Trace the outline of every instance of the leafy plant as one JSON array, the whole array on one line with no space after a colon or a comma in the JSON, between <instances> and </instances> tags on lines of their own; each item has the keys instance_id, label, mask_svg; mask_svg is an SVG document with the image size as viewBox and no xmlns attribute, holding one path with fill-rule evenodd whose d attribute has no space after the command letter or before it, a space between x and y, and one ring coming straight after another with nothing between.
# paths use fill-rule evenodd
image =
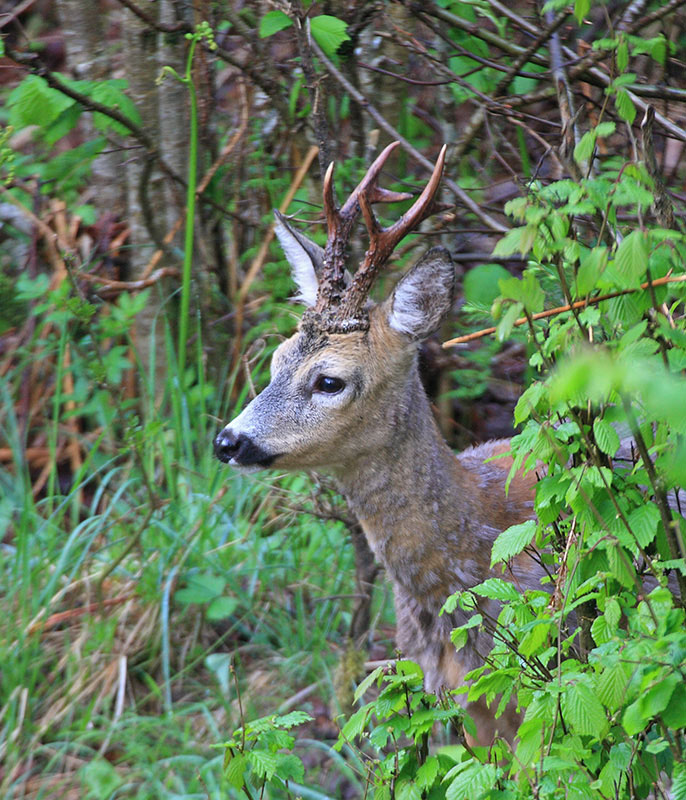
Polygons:
<instances>
[{"instance_id":1,"label":"leafy plant","mask_svg":"<svg viewBox=\"0 0 686 800\"><path fill-rule=\"evenodd\" d=\"M291 781L302 782L306 773L301 759L292 752L282 752L286 750L292 751L295 741L294 737L286 732L313 719L310 715L301 711L294 711L283 716L271 715L249 722L236 730L231 738L217 747L224 748L224 776L229 785L239 790L243 790L248 797L263 796L266 787L271 786L285 789L287 797L295 797L288 787Z\"/></svg>"}]
</instances>

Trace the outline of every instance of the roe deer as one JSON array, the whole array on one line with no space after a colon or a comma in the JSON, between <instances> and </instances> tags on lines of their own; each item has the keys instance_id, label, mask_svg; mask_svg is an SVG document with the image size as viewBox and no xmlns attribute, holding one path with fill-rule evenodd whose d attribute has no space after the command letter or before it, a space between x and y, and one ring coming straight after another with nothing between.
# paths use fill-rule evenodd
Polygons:
<instances>
[{"instance_id":1,"label":"roe deer","mask_svg":"<svg viewBox=\"0 0 686 800\"><path fill-rule=\"evenodd\" d=\"M485 464L485 460L510 448L507 441L491 442L455 455L441 436L419 377L417 362L418 343L436 330L453 303L454 267L447 249L433 247L405 274L386 301L375 305L367 297L375 275L401 239L429 215L444 167L445 145L441 151L430 180L411 209L392 226L382 230L371 210L371 203L396 201L410 196L379 188L378 177L396 142L386 147L340 210L335 205L331 163L324 179L324 203L328 232L325 250L314 244L277 213L277 235L292 269L306 308L296 333L278 347L272 359L270 384L213 441L218 459L244 471L269 467L292 470L311 469L332 475L394 585L398 647L423 668L427 690L456 687L490 650L491 636L473 627L467 646L458 654L450 640L451 629L467 620L462 612L438 616L443 603L452 592L474 586L489 576L491 544L503 529L533 516L533 478L514 477L506 497L504 486L510 465L508 458ZM359 268L351 277L345 270L345 247L361 211L371 242ZM522 590L539 586L540 570L527 556L512 563L510 578ZM494 721L485 709L475 709L481 740L493 739ZM485 603L483 610L497 616L497 609Z\"/></svg>"}]
</instances>

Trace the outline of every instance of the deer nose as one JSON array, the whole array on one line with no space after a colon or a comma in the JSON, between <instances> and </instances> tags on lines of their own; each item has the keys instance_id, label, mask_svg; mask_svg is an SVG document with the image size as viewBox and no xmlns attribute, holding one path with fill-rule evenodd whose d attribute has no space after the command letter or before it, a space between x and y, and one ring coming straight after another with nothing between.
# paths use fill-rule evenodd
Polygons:
<instances>
[{"instance_id":1,"label":"deer nose","mask_svg":"<svg viewBox=\"0 0 686 800\"><path fill-rule=\"evenodd\" d=\"M216 457L222 462L227 463L233 458L240 460L239 455L242 450L244 451L250 446L250 439L243 434L236 434L229 428L225 428L214 438L214 452Z\"/></svg>"}]
</instances>

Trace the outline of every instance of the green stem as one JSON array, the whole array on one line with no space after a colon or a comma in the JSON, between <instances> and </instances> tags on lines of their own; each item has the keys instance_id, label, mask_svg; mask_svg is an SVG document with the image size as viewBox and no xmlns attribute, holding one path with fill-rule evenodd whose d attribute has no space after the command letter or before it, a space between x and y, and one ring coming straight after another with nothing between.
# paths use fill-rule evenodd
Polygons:
<instances>
[{"instance_id":1,"label":"green stem","mask_svg":"<svg viewBox=\"0 0 686 800\"><path fill-rule=\"evenodd\" d=\"M181 304L178 337L178 373L181 384L178 388L183 392L186 357L186 344L188 337L190 298L191 272L193 249L197 168L198 132L197 96L192 79L192 62L197 41L192 37L190 44L186 65L185 75L182 81L188 88L190 100L190 124L189 159L186 204L187 208L185 230L181 293Z\"/></svg>"},{"instance_id":2,"label":"green stem","mask_svg":"<svg viewBox=\"0 0 686 800\"><path fill-rule=\"evenodd\" d=\"M50 428L48 445L50 453L51 468L48 479L47 490L48 505L47 514L48 519L52 514L57 478L57 462L56 455L57 451L60 411L62 403L62 388L64 372L64 360L67 342L67 326L66 321L62 321L57 356L57 368L55 380L55 389L53 397L53 418Z\"/></svg>"}]
</instances>

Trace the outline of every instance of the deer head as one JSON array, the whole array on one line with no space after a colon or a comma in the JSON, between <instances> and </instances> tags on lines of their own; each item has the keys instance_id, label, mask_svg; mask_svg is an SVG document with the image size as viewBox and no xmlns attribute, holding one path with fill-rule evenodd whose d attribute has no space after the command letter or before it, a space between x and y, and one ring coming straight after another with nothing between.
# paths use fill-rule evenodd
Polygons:
<instances>
[{"instance_id":1,"label":"deer head","mask_svg":"<svg viewBox=\"0 0 686 800\"><path fill-rule=\"evenodd\" d=\"M407 199L410 195L388 191L377 185L383 166L398 142L391 143L378 157L342 207L336 208L332 163L327 170L323 190L328 237L324 250L290 226L277 211L276 233L291 266L306 308L296 334L279 346L272 359L270 384L214 440L215 453L220 460L247 471L269 467L288 469L312 468L337 473L354 468L355 461L379 451L398 430L394 422L419 388L416 364L417 343L435 331L453 302L454 270L449 253L443 248L431 248L398 283L388 299L377 305L368 299L372 283L400 240L430 214L443 169L446 147L442 148L429 182L409 211L387 229L380 226L372 210L372 204ZM346 269L346 251L355 223L361 213L369 235L369 246L359 267L351 275Z\"/></svg>"}]
</instances>

